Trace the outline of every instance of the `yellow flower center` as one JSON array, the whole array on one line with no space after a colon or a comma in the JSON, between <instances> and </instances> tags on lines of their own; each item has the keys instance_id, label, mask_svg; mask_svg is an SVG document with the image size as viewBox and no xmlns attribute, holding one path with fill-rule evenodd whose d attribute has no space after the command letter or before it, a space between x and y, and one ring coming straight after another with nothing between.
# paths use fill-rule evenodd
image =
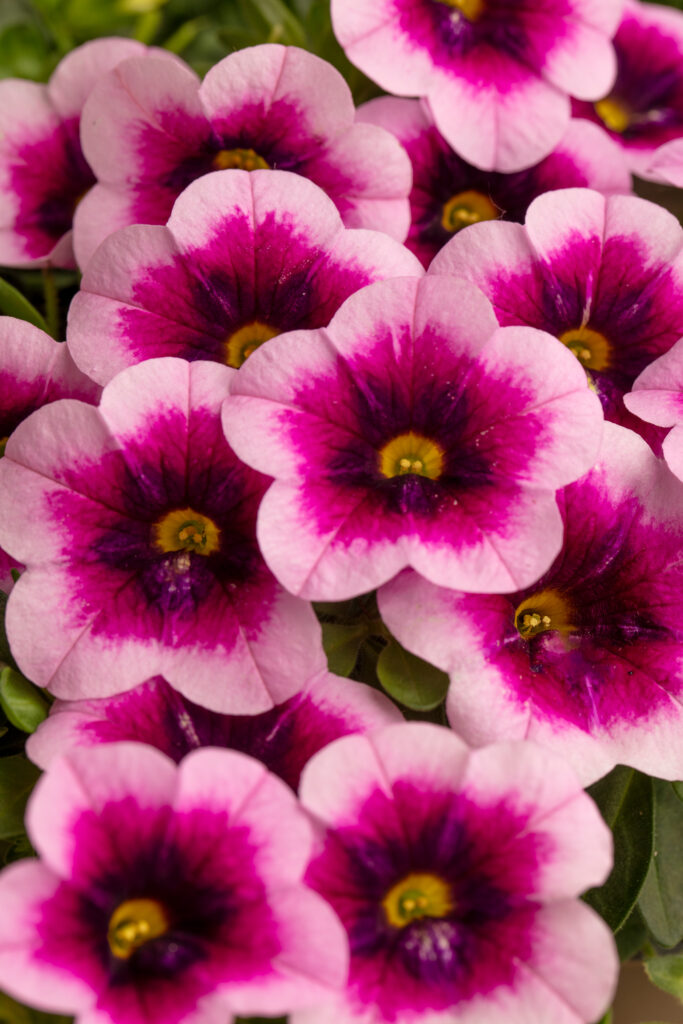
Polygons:
<instances>
[{"instance_id":1,"label":"yellow flower center","mask_svg":"<svg viewBox=\"0 0 683 1024\"><path fill-rule=\"evenodd\" d=\"M555 631L565 635L575 631L577 627L572 622L574 612L570 604L556 590L544 590L532 595L520 604L515 612L515 626L521 637L527 640L544 632Z\"/></svg>"},{"instance_id":2,"label":"yellow flower center","mask_svg":"<svg viewBox=\"0 0 683 1024\"><path fill-rule=\"evenodd\" d=\"M454 233L469 225L483 221L497 219L501 212L490 199L482 193L474 190L468 190L456 194L444 204L441 219L441 224L447 231Z\"/></svg>"},{"instance_id":3,"label":"yellow flower center","mask_svg":"<svg viewBox=\"0 0 683 1024\"><path fill-rule=\"evenodd\" d=\"M242 169L248 171L252 171L258 169L269 169L268 163L257 153L252 149L246 149L239 148L235 149L222 149L217 152L213 158L212 165L215 170L232 169Z\"/></svg>"},{"instance_id":4,"label":"yellow flower center","mask_svg":"<svg viewBox=\"0 0 683 1024\"><path fill-rule=\"evenodd\" d=\"M228 365L238 369L253 352L265 342L278 335L280 331L258 321L254 321L240 328L231 334L225 343L225 360Z\"/></svg>"},{"instance_id":5,"label":"yellow flower center","mask_svg":"<svg viewBox=\"0 0 683 1024\"><path fill-rule=\"evenodd\" d=\"M613 98L608 97L599 101L594 104L594 109L608 129L618 133L622 133L629 127L631 119L630 112L624 104Z\"/></svg>"},{"instance_id":6,"label":"yellow flower center","mask_svg":"<svg viewBox=\"0 0 683 1024\"><path fill-rule=\"evenodd\" d=\"M165 553L174 552L193 552L206 556L218 550L220 546L220 530L210 518L194 511L191 507L170 511L154 524L153 529L155 546Z\"/></svg>"},{"instance_id":7,"label":"yellow flower center","mask_svg":"<svg viewBox=\"0 0 683 1024\"><path fill-rule=\"evenodd\" d=\"M439 0L439 2L456 9L466 18L470 21L475 21L483 14L485 7L485 0Z\"/></svg>"},{"instance_id":8,"label":"yellow flower center","mask_svg":"<svg viewBox=\"0 0 683 1024\"><path fill-rule=\"evenodd\" d=\"M570 329L559 336L559 340L570 349L585 368L601 371L607 369L610 364L611 346L603 334L590 328L584 326L574 329Z\"/></svg>"},{"instance_id":9,"label":"yellow flower center","mask_svg":"<svg viewBox=\"0 0 683 1024\"><path fill-rule=\"evenodd\" d=\"M443 918L452 912L455 906L450 887L447 883L437 876L429 873L415 873L407 876L391 888L382 901L382 906L389 924L399 928L404 927L417 919L426 918Z\"/></svg>"},{"instance_id":10,"label":"yellow flower center","mask_svg":"<svg viewBox=\"0 0 683 1024\"><path fill-rule=\"evenodd\" d=\"M436 480L443 473L444 452L435 442L410 430L389 441L379 452L379 467L382 474L389 478L410 473Z\"/></svg>"},{"instance_id":11,"label":"yellow flower center","mask_svg":"<svg viewBox=\"0 0 683 1024\"><path fill-rule=\"evenodd\" d=\"M136 950L147 942L164 935L170 927L169 918L163 906L155 900L140 898L125 901L116 908L109 922L107 936L109 947L113 955L119 959L128 960Z\"/></svg>"}]
</instances>

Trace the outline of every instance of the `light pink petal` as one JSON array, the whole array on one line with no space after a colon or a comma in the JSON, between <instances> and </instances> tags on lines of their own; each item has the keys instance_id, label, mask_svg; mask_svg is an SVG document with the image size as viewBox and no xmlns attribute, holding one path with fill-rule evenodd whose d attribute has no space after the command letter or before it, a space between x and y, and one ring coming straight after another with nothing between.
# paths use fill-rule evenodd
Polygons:
<instances>
[{"instance_id":1,"label":"light pink petal","mask_svg":"<svg viewBox=\"0 0 683 1024\"><path fill-rule=\"evenodd\" d=\"M210 131L198 97L198 79L189 67L176 60L151 56L123 61L94 87L83 110L81 132L83 150L99 181L116 183L128 180L153 180L164 163L174 169L179 156L195 153Z\"/></svg>"},{"instance_id":2,"label":"light pink petal","mask_svg":"<svg viewBox=\"0 0 683 1024\"><path fill-rule=\"evenodd\" d=\"M142 267L154 269L175 266L177 250L173 234L164 226L131 225L119 231L90 261L84 274L80 290L74 298L69 309L67 335L69 347L77 364L95 380L105 384L118 372L130 365L129 347L120 338L119 317L126 308L135 305L135 287Z\"/></svg>"},{"instance_id":3,"label":"light pink petal","mask_svg":"<svg viewBox=\"0 0 683 1024\"><path fill-rule=\"evenodd\" d=\"M52 897L60 883L60 879L45 866L33 858L12 864L0 873L0 984L4 991L36 1008L47 1012L73 1014L86 1009L95 1002L96 994L75 972L67 972L36 956L35 952L41 945L38 929L42 916L42 905Z\"/></svg>"},{"instance_id":4,"label":"light pink petal","mask_svg":"<svg viewBox=\"0 0 683 1024\"><path fill-rule=\"evenodd\" d=\"M349 88L341 74L327 62L308 52L295 47L287 47L277 44L264 44L240 50L226 57L208 72L200 89L201 102L208 116L219 131L230 118L232 112L256 103L268 108L278 101L287 101L300 110L302 132L319 137L332 136L351 125L354 117L353 99Z\"/></svg>"},{"instance_id":5,"label":"light pink petal","mask_svg":"<svg viewBox=\"0 0 683 1024\"><path fill-rule=\"evenodd\" d=\"M565 32L561 45L554 48L546 55L542 73L553 85L578 99L597 100L606 95L613 86L617 71L616 53L607 35L612 35L617 25L622 4L621 0L603 1L604 11L600 20L613 22L615 28L606 32L604 24L596 26L590 23L595 17L596 4L584 4L589 17L585 20L575 16L566 18L563 27Z\"/></svg>"},{"instance_id":6,"label":"light pink petal","mask_svg":"<svg viewBox=\"0 0 683 1024\"><path fill-rule=\"evenodd\" d=\"M659 181L663 181L678 187L683 187L683 139L677 139L659 147L651 157L649 165L646 169L647 177Z\"/></svg>"},{"instance_id":7,"label":"light pink petal","mask_svg":"<svg viewBox=\"0 0 683 1024\"><path fill-rule=\"evenodd\" d=\"M478 58L474 68L464 67L458 77L446 76L428 91L428 100L437 128L462 158L479 168L509 173L529 167L549 154L561 140L569 121L570 110L567 96L531 73L521 73L521 66L498 52L492 51L487 56L490 67L483 82Z\"/></svg>"},{"instance_id":8,"label":"light pink petal","mask_svg":"<svg viewBox=\"0 0 683 1024\"><path fill-rule=\"evenodd\" d=\"M523 225L499 221L489 221L477 223L458 233L437 253L428 270L429 275L450 275L463 278L473 283L491 298L495 295L495 282L501 266L510 274L521 275L531 273L537 258Z\"/></svg>"},{"instance_id":9,"label":"light pink petal","mask_svg":"<svg viewBox=\"0 0 683 1024\"><path fill-rule=\"evenodd\" d=\"M353 820L354 810L365 800L372 789L379 788L389 793L395 780L407 777L428 788L443 789L457 788L464 773L470 751L454 733L429 723L408 723L402 722L376 731L369 735L354 735L341 738L314 755L303 771L299 795L304 806L324 822L338 824ZM409 767L406 759L406 749L410 751Z\"/></svg>"},{"instance_id":10,"label":"light pink petal","mask_svg":"<svg viewBox=\"0 0 683 1024\"><path fill-rule=\"evenodd\" d=\"M462 786L479 805L495 805L504 795L512 793L515 809L527 818L523 831L543 836L543 860L539 867L538 890L543 899L552 900L577 896L591 887L601 885L610 873L613 862L612 836L593 801L583 791L577 775L562 757L545 747L528 742L510 743L493 744L473 751L462 779Z\"/></svg>"},{"instance_id":11,"label":"light pink petal","mask_svg":"<svg viewBox=\"0 0 683 1024\"><path fill-rule=\"evenodd\" d=\"M241 984L233 984L223 993L235 1015L246 1016L256 1013L271 1016L285 1014L300 1007L316 1006L334 997L345 985L348 968L348 939L343 926L327 902L305 886L289 886L268 893L268 900L277 921L281 951L272 959L270 976Z\"/></svg>"},{"instance_id":12,"label":"light pink petal","mask_svg":"<svg viewBox=\"0 0 683 1024\"><path fill-rule=\"evenodd\" d=\"M61 877L69 878L76 853L76 835L73 829L74 820L89 810L99 815L105 805L134 794L136 802L143 808L153 809L172 805L177 787L177 768L170 759L154 748L139 743L119 743L83 750L74 750L51 766L50 772L41 777L29 802L26 818L27 830L34 846L49 868Z\"/></svg>"},{"instance_id":13,"label":"light pink petal","mask_svg":"<svg viewBox=\"0 0 683 1024\"><path fill-rule=\"evenodd\" d=\"M650 364L634 382L632 392L624 396L624 403L631 412L647 421L664 427L683 422L683 338L666 353Z\"/></svg>"},{"instance_id":14,"label":"light pink petal","mask_svg":"<svg viewBox=\"0 0 683 1024\"><path fill-rule=\"evenodd\" d=\"M406 238L410 225L410 207L408 197L412 182L412 170L409 158L397 139L383 129L374 125L357 123L346 132L338 135L327 145L319 158L308 161L303 169L313 180L317 180L316 170L319 162L329 162L343 169L353 182L351 193L345 193L338 199L343 205L343 219L346 226L352 228L368 228L385 232L391 237L402 242Z\"/></svg>"},{"instance_id":15,"label":"light pink petal","mask_svg":"<svg viewBox=\"0 0 683 1024\"><path fill-rule=\"evenodd\" d=\"M48 86L49 98L63 119L79 116L86 100L98 80L124 60L133 57L142 57L148 52L147 47L136 40L117 37L109 37L90 40L69 53L61 60L50 79ZM157 55L162 51L154 51Z\"/></svg>"},{"instance_id":16,"label":"light pink petal","mask_svg":"<svg viewBox=\"0 0 683 1024\"><path fill-rule=\"evenodd\" d=\"M683 480L683 426L678 425L668 434L663 443L662 448L663 456L670 469L678 479Z\"/></svg>"},{"instance_id":17,"label":"light pink petal","mask_svg":"<svg viewBox=\"0 0 683 1024\"><path fill-rule=\"evenodd\" d=\"M248 826L259 874L270 888L300 880L310 858L313 836L310 822L300 810L294 793L288 785L267 770L261 762L238 751L206 748L192 752L181 761L178 791L174 806L180 812L199 806L216 811L228 811L229 827L244 825Z\"/></svg>"},{"instance_id":18,"label":"light pink petal","mask_svg":"<svg viewBox=\"0 0 683 1024\"><path fill-rule=\"evenodd\" d=\"M97 182L86 194L79 203L74 213L73 244L77 263L81 269L85 270L99 245L112 233L133 223L135 219L134 206L134 199L126 189Z\"/></svg>"}]
</instances>

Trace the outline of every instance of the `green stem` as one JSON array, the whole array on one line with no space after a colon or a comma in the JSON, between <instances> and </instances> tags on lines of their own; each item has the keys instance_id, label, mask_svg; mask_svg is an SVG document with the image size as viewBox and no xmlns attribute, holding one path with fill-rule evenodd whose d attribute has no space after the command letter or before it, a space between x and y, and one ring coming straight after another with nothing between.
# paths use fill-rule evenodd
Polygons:
<instances>
[{"instance_id":1,"label":"green stem","mask_svg":"<svg viewBox=\"0 0 683 1024\"><path fill-rule=\"evenodd\" d=\"M56 340L59 340L58 336L59 330L59 298L56 283L53 275L49 267L42 269L45 315L48 331Z\"/></svg>"}]
</instances>

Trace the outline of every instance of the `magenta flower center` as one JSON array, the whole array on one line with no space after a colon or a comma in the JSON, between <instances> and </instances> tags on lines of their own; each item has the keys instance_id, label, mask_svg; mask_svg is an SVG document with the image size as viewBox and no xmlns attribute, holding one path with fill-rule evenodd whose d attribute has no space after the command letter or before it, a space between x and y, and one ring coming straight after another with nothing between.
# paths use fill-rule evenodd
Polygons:
<instances>
[{"instance_id":1,"label":"magenta flower center","mask_svg":"<svg viewBox=\"0 0 683 1024\"><path fill-rule=\"evenodd\" d=\"M220 548L220 529L210 518L194 511L190 508L172 510L153 525L155 546L165 553L182 551L193 552L207 556Z\"/></svg>"},{"instance_id":2,"label":"magenta flower center","mask_svg":"<svg viewBox=\"0 0 683 1024\"><path fill-rule=\"evenodd\" d=\"M489 220L497 219L500 213L498 207L484 194L475 190L466 190L455 195L443 205L441 224L447 231L454 233L471 224Z\"/></svg>"},{"instance_id":3,"label":"magenta flower center","mask_svg":"<svg viewBox=\"0 0 683 1024\"><path fill-rule=\"evenodd\" d=\"M252 149L222 149L217 152L213 158L212 165L215 170L234 169L240 169L248 171L252 171L258 169L269 169L268 163L257 153Z\"/></svg>"},{"instance_id":4,"label":"magenta flower center","mask_svg":"<svg viewBox=\"0 0 683 1024\"><path fill-rule=\"evenodd\" d=\"M450 887L445 881L436 875L428 873L415 873L407 876L392 887L384 898L382 904L388 923L401 929L415 920L427 917L432 918L444 918L454 910L454 904Z\"/></svg>"},{"instance_id":5,"label":"magenta flower center","mask_svg":"<svg viewBox=\"0 0 683 1024\"><path fill-rule=\"evenodd\" d=\"M109 922L107 937L111 953L119 959L128 960L139 947L150 941L163 935L169 930L170 920L164 907L155 899L139 898L125 901L116 908Z\"/></svg>"},{"instance_id":6,"label":"magenta flower center","mask_svg":"<svg viewBox=\"0 0 683 1024\"><path fill-rule=\"evenodd\" d=\"M265 342L278 335L280 331L259 321L254 321L240 328L231 334L225 343L225 360L228 365L234 368L239 368L253 352Z\"/></svg>"},{"instance_id":7,"label":"magenta flower center","mask_svg":"<svg viewBox=\"0 0 683 1024\"><path fill-rule=\"evenodd\" d=\"M385 477L392 478L399 475L414 474L434 479L438 478L443 471L445 453L437 443L413 431L409 431L396 437L387 443L379 452L379 469Z\"/></svg>"},{"instance_id":8,"label":"magenta flower center","mask_svg":"<svg viewBox=\"0 0 683 1024\"><path fill-rule=\"evenodd\" d=\"M585 368L600 371L608 369L610 365L611 347L608 341L603 334L590 328L583 326L578 328L569 330L559 335L559 340L570 349Z\"/></svg>"},{"instance_id":9,"label":"magenta flower center","mask_svg":"<svg viewBox=\"0 0 683 1024\"><path fill-rule=\"evenodd\" d=\"M543 632L554 631L564 634L568 634L575 631L576 627L573 623L574 614L571 606L557 590L544 590L530 596L519 605L515 612L515 626L521 637L527 640Z\"/></svg>"}]
</instances>

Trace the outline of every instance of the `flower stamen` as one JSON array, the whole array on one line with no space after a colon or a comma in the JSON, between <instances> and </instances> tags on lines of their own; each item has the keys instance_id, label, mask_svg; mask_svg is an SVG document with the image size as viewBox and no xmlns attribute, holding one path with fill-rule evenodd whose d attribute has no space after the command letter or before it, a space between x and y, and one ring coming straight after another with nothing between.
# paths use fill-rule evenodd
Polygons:
<instances>
[{"instance_id":1,"label":"flower stamen","mask_svg":"<svg viewBox=\"0 0 683 1024\"><path fill-rule=\"evenodd\" d=\"M142 898L125 901L116 908L109 921L107 936L110 952L119 959L127 960L144 944L163 935L169 930L170 920L164 907L157 900Z\"/></svg>"}]
</instances>

